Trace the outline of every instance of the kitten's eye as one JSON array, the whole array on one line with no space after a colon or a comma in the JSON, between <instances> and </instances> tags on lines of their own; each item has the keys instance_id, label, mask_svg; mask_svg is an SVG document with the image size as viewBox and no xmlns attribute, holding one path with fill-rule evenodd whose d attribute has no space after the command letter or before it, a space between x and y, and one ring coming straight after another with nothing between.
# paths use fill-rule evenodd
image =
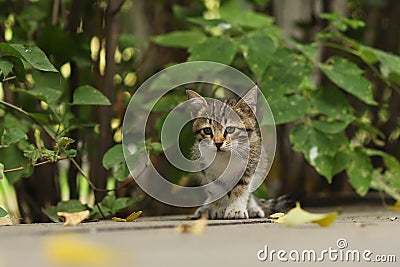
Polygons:
<instances>
[{"instance_id":1,"label":"kitten's eye","mask_svg":"<svg viewBox=\"0 0 400 267\"><path fill-rule=\"evenodd\" d=\"M228 134L233 134L231 133L235 132L236 128L232 126L228 126L227 128L226 126L225 132Z\"/></svg>"},{"instance_id":2,"label":"kitten's eye","mask_svg":"<svg viewBox=\"0 0 400 267\"><path fill-rule=\"evenodd\" d=\"M203 133L207 135L211 135L212 133L212 129L209 127L205 127L207 128L203 128Z\"/></svg>"}]
</instances>

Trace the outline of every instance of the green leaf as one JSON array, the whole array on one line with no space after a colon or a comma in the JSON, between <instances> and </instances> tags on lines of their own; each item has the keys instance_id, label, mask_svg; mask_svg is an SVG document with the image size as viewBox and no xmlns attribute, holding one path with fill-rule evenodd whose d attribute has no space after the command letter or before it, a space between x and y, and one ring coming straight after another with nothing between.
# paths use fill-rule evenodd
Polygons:
<instances>
[{"instance_id":1,"label":"green leaf","mask_svg":"<svg viewBox=\"0 0 400 267\"><path fill-rule=\"evenodd\" d=\"M8 214L7 211L5 211L1 206L0 209L0 218L6 216Z\"/></svg>"},{"instance_id":2,"label":"green leaf","mask_svg":"<svg viewBox=\"0 0 400 267\"><path fill-rule=\"evenodd\" d=\"M371 161L368 155L360 148L355 148L351 155L351 161L347 170L347 174L349 175L349 181L357 193L361 196L365 196L369 190L372 178L373 168Z\"/></svg>"},{"instance_id":3,"label":"green leaf","mask_svg":"<svg viewBox=\"0 0 400 267\"><path fill-rule=\"evenodd\" d=\"M375 49L371 49L379 60L381 64L381 69L380 67L382 74L386 77L390 77L390 74L393 73L400 75L400 57L396 55L380 50L376 49Z\"/></svg>"},{"instance_id":4,"label":"green leaf","mask_svg":"<svg viewBox=\"0 0 400 267\"><path fill-rule=\"evenodd\" d=\"M56 103L63 93L59 90L57 90L49 88L37 88L35 89L30 90L20 89L14 89L15 92L17 92L30 95L35 97L51 105Z\"/></svg>"},{"instance_id":5,"label":"green leaf","mask_svg":"<svg viewBox=\"0 0 400 267\"><path fill-rule=\"evenodd\" d=\"M44 210L43 211L48 218L55 222L59 222L61 221L58 215L57 216L57 212L70 212L70 213L83 211L85 210L89 210L89 208L86 204L82 204L79 200L70 200L66 201L60 201L56 206L52 206Z\"/></svg>"},{"instance_id":6,"label":"green leaf","mask_svg":"<svg viewBox=\"0 0 400 267\"><path fill-rule=\"evenodd\" d=\"M329 64L324 64L320 63L318 65L324 74L335 84L347 92L353 95L365 103L371 105L377 105L376 101L373 99L372 90L372 86L369 80L368 80L362 76L363 72L357 65L351 62L346 59L339 57L332 57L328 60Z\"/></svg>"},{"instance_id":7,"label":"green leaf","mask_svg":"<svg viewBox=\"0 0 400 267\"><path fill-rule=\"evenodd\" d=\"M102 163L105 169L109 170L110 169L116 165L121 163L125 161L124 155L123 152L122 144L117 144L112 147L104 154L103 158Z\"/></svg>"},{"instance_id":8,"label":"green leaf","mask_svg":"<svg viewBox=\"0 0 400 267\"><path fill-rule=\"evenodd\" d=\"M20 58L13 56L4 56L3 58L7 60L13 64L13 72L19 81L24 82L25 82L26 78L25 75L25 68L23 63Z\"/></svg>"},{"instance_id":9,"label":"green leaf","mask_svg":"<svg viewBox=\"0 0 400 267\"><path fill-rule=\"evenodd\" d=\"M342 151L338 151L333 160L332 173L333 176L340 173L341 172L348 168L349 164L350 164L351 154L348 150L349 149L345 149Z\"/></svg>"},{"instance_id":10,"label":"green leaf","mask_svg":"<svg viewBox=\"0 0 400 267\"><path fill-rule=\"evenodd\" d=\"M269 36L260 34L254 34L252 35L246 35L239 40L239 46L243 54L244 58L252 71L256 76L257 78L261 80L262 76L272 57L272 56L276 49L274 42Z\"/></svg>"},{"instance_id":11,"label":"green leaf","mask_svg":"<svg viewBox=\"0 0 400 267\"><path fill-rule=\"evenodd\" d=\"M108 98L95 88L91 86L87 85L83 85L85 86L81 86L76 89L73 96L73 100L72 104L75 105L111 105L111 104Z\"/></svg>"},{"instance_id":12,"label":"green leaf","mask_svg":"<svg viewBox=\"0 0 400 267\"><path fill-rule=\"evenodd\" d=\"M43 71L58 72L58 70L51 64L46 55L41 49L36 46L27 46L19 44L11 44L10 46L17 50L24 59L36 69L42 70Z\"/></svg>"},{"instance_id":13,"label":"green leaf","mask_svg":"<svg viewBox=\"0 0 400 267\"><path fill-rule=\"evenodd\" d=\"M153 37L151 40L157 44L165 46L187 48L199 43L204 42L207 38L202 32L198 31L175 31L173 32Z\"/></svg>"},{"instance_id":14,"label":"green leaf","mask_svg":"<svg viewBox=\"0 0 400 267\"><path fill-rule=\"evenodd\" d=\"M305 78L311 77L312 73L312 67L309 61L304 56L298 55L293 51L286 48L278 48L272 56L269 66L265 72L263 78L260 83L260 89L263 93L269 102L277 100L286 94L291 94L299 89L302 83Z\"/></svg>"},{"instance_id":15,"label":"green leaf","mask_svg":"<svg viewBox=\"0 0 400 267\"><path fill-rule=\"evenodd\" d=\"M115 172L113 176L116 180L121 181L122 181L126 180L129 175L129 170L125 162L122 162L118 168Z\"/></svg>"},{"instance_id":16,"label":"green leaf","mask_svg":"<svg viewBox=\"0 0 400 267\"><path fill-rule=\"evenodd\" d=\"M345 121L331 120L318 120L312 122L312 126L322 132L332 134L339 133L346 129L349 123Z\"/></svg>"},{"instance_id":17,"label":"green leaf","mask_svg":"<svg viewBox=\"0 0 400 267\"><path fill-rule=\"evenodd\" d=\"M316 91L312 93L310 98L312 106L318 113L328 116L328 118L343 121L348 123L352 122L355 118L352 114L353 113L352 108L348 102L345 95L339 90L333 87L321 87Z\"/></svg>"},{"instance_id":18,"label":"green leaf","mask_svg":"<svg viewBox=\"0 0 400 267\"><path fill-rule=\"evenodd\" d=\"M10 72L11 72L13 68L13 64L11 62L4 58L0 58L0 69L4 77L7 77Z\"/></svg>"},{"instance_id":19,"label":"green leaf","mask_svg":"<svg viewBox=\"0 0 400 267\"><path fill-rule=\"evenodd\" d=\"M162 153L163 152L163 148L161 144L162 143L156 142L152 142L150 146L150 150L155 153L158 154Z\"/></svg>"},{"instance_id":20,"label":"green leaf","mask_svg":"<svg viewBox=\"0 0 400 267\"><path fill-rule=\"evenodd\" d=\"M135 204L143 199L143 197L131 198L126 197L120 198L116 198L115 195L108 195L104 197L104 199L99 204L102 211L105 216L105 217L109 218L117 213L124 211L133 207ZM97 206L95 206L92 211L91 216L91 218L96 219L102 219L101 213L100 212Z\"/></svg>"},{"instance_id":21,"label":"green leaf","mask_svg":"<svg viewBox=\"0 0 400 267\"><path fill-rule=\"evenodd\" d=\"M232 61L235 55L237 50L235 45L233 41L232 41L226 37L210 37L204 42L193 45L189 48L190 58L189 56L188 61L211 61L229 65Z\"/></svg>"},{"instance_id":22,"label":"green leaf","mask_svg":"<svg viewBox=\"0 0 400 267\"><path fill-rule=\"evenodd\" d=\"M269 27L273 25L273 19L260 13L257 13L251 10L251 5L250 5L243 1L231 0L223 2L225 3L220 7L219 12L222 19L227 21L227 22L236 26L241 26L255 28L264 28Z\"/></svg>"},{"instance_id":23,"label":"green leaf","mask_svg":"<svg viewBox=\"0 0 400 267\"><path fill-rule=\"evenodd\" d=\"M307 160L319 173L327 178L328 182L331 182L332 176L337 173L337 168L339 167L334 168L335 156L338 152L347 147L349 142L345 136L341 134L332 134L322 133L310 125L300 124L293 128L290 134L290 140L293 145L293 150L302 152Z\"/></svg>"},{"instance_id":24,"label":"green leaf","mask_svg":"<svg viewBox=\"0 0 400 267\"><path fill-rule=\"evenodd\" d=\"M21 129L17 128L8 128L10 129L6 129L1 139L1 145L6 146L16 143L23 139L26 139L27 137L27 136Z\"/></svg>"},{"instance_id":25,"label":"green leaf","mask_svg":"<svg viewBox=\"0 0 400 267\"><path fill-rule=\"evenodd\" d=\"M334 160L332 156L327 155L323 155L315 158L313 163L312 166L315 167L316 171L327 179L328 183L330 183L332 182L333 170L333 164Z\"/></svg>"},{"instance_id":26,"label":"green leaf","mask_svg":"<svg viewBox=\"0 0 400 267\"><path fill-rule=\"evenodd\" d=\"M282 124L294 121L304 116L307 111L309 107L309 102L302 96L296 94L288 96L282 96L271 101L269 101L269 104L273 113L276 124Z\"/></svg>"}]
</instances>

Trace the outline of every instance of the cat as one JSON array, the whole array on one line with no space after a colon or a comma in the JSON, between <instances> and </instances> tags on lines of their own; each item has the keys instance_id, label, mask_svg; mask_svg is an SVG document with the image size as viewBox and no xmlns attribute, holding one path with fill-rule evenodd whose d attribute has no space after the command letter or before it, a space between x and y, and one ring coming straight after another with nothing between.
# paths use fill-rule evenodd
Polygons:
<instances>
[{"instance_id":1,"label":"cat","mask_svg":"<svg viewBox=\"0 0 400 267\"><path fill-rule=\"evenodd\" d=\"M266 175L267 158L262 142L256 119L257 87L253 86L242 98L218 100L204 98L193 90L186 90L186 92L193 121L192 129L196 137L192 150L193 158L197 163L202 165L202 171L198 173L202 186L214 181L227 169L224 175L234 178L239 174L236 166L242 166L241 177L229 192L213 202L202 206L195 211L195 218L205 216L211 219L245 219L258 217L262 218L278 211L285 211L291 204L290 198L286 195L276 199L266 200L258 199L250 193L252 179L263 179L262 175ZM226 190L228 186L218 179L213 185L214 189L207 192L210 200L220 190ZM210 155L216 155L211 164L207 165Z\"/></svg>"}]
</instances>

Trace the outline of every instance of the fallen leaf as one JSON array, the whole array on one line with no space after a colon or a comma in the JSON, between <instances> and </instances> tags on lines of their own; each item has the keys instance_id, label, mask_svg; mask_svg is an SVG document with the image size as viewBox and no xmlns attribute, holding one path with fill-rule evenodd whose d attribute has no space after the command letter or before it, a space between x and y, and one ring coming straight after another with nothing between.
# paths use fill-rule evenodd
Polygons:
<instances>
[{"instance_id":1,"label":"fallen leaf","mask_svg":"<svg viewBox=\"0 0 400 267\"><path fill-rule=\"evenodd\" d=\"M398 201L394 204L394 205L386 207L390 210L395 211L400 211L400 200Z\"/></svg>"},{"instance_id":2,"label":"fallen leaf","mask_svg":"<svg viewBox=\"0 0 400 267\"><path fill-rule=\"evenodd\" d=\"M201 234L206 229L207 225L207 221L208 221L206 217L201 217L200 219L196 220L191 224L187 225L187 224L178 225L175 229L179 232L182 233L186 233Z\"/></svg>"},{"instance_id":3,"label":"fallen leaf","mask_svg":"<svg viewBox=\"0 0 400 267\"><path fill-rule=\"evenodd\" d=\"M285 213L275 213L273 214L269 216L268 215L268 219L271 219L272 222L277 223L284 223L285 221L285 217L286 217Z\"/></svg>"},{"instance_id":4,"label":"fallen leaf","mask_svg":"<svg viewBox=\"0 0 400 267\"><path fill-rule=\"evenodd\" d=\"M290 226L294 226L302 224L309 222L316 223L322 227L326 227L330 225L335 221L339 214L338 212L335 212L324 214L311 213L303 210L300 206L300 202L296 202L296 207L290 210L284 218L284 221L285 225Z\"/></svg>"},{"instance_id":5,"label":"fallen leaf","mask_svg":"<svg viewBox=\"0 0 400 267\"><path fill-rule=\"evenodd\" d=\"M134 212L127 217L126 219L117 217L114 217L111 219L117 222L131 222L137 219L142 213L142 211L137 211L139 212Z\"/></svg>"},{"instance_id":6,"label":"fallen leaf","mask_svg":"<svg viewBox=\"0 0 400 267\"><path fill-rule=\"evenodd\" d=\"M0 217L0 226L3 225L14 225L14 224L10 216L11 215L5 215L7 216Z\"/></svg>"},{"instance_id":7,"label":"fallen leaf","mask_svg":"<svg viewBox=\"0 0 400 267\"><path fill-rule=\"evenodd\" d=\"M42 252L45 259L58 265L65 266L116 266L120 264L123 264L122 259L126 259L126 255L121 255L123 254L120 249L116 249L110 246L102 245L84 237L72 234L58 234L45 237Z\"/></svg>"},{"instance_id":8,"label":"fallen leaf","mask_svg":"<svg viewBox=\"0 0 400 267\"><path fill-rule=\"evenodd\" d=\"M89 210L85 210L85 211L76 212L72 213L66 212L57 212L57 215L64 218L65 220L64 225L67 226L75 226L79 224L84 220L88 218L90 213Z\"/></svg>"}]
</instances>

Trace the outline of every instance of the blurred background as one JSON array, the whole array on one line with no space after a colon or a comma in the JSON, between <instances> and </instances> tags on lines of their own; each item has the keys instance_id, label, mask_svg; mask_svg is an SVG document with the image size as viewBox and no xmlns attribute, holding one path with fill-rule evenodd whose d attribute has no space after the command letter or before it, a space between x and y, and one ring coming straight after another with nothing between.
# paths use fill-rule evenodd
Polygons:
<instances>
[{"instance_id":1,"label":"blurred background","mask_svg":"<svg viewBox=\"0 0 400 267\"><path fill-rule=\"evenodd\" d=\"M122 136L122 120L131 96L147 78L168 66L192 60L208 60L228 64L244 72L257 83L270 103L277 122L278 145L275 158L269 177L257 193L260 197L275 197L285 193L296 194L307 205L335 205L388 198L398 200L400 187L399 148L400 120L399 116L400 52L400 2L392 0L136 0L91 1L84 0L0 0L0 42L10 44L37 45L60 73L43 72L26 66L25 80L1 78L0 99L28 112L34 121L14 109L0 104L0 129L3 133L0 161L4 166L5 179L0 179L0 206L22 222L44 222L49 220L43 211L61 201L76 199L92 207L109 193L121 198L145 196L136 207L148 215L161 215L192 212L192 210L168 206L146 196L132 181L123 162L114 159ZM183 185L191 184L188 175L170 167L159 148L159 130L168 111L185 99L184 88L178 89L168 95L152 114L147 126L148 146L152 163L171 177L172 182ZM76 140L67 147L73 150L76 165L67 160L54 160L49 164L37 165L45 159L44 148L56 151L54 141L45 132L44 128L52 132L57 140L63 136ZM112 105L71 105L76 90L87 85L97 89ZM7 129L20 129L25 137L9 143L4 142ZM193 140L188 126L181 134L181 148L188 149ZM35 162L26 152L29 143L41 151ZM203 95L215 96L213 87L202 88ZM313 156L310 149L316 145L323 157ZM107 155L113 159L107 163L103 157L110 148L116 148ZM91 186L83 176L80 168L91 178ZM94 189L119 189L115 192ZM334 89L325 94L328 87Z\"/></svg>"}]
</instances>

